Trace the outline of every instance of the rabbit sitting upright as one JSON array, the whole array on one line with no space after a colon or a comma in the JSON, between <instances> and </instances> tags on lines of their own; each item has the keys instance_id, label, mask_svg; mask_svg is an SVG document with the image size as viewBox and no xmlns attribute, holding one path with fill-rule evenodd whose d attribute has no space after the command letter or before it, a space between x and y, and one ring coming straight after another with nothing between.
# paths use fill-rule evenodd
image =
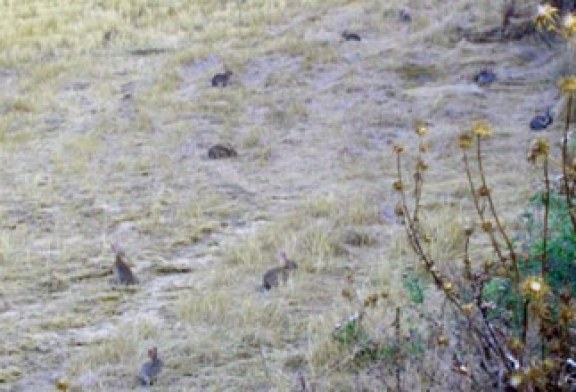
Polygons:
<instances>
[{"instance_id":1,"label":"rabbit sitting upright","mask_svg":"<svg viewBox=\"0 0 576 392\"><path fill-rule=\"evenodd\" d=\"M113 270L117 284L126 285L130 285L137 284L138 282L126 260L126 256L124 250L120 248L120 246L116 244L112 244L112 249L115 253L116 257L113 267Z\"/></svg>"},{"instance_id":2,"label":"rabbit sitting upright","mask_svg":"<svg viewBox=\"0 0 576 392\"><path fill-rule=\"evenodd\" d=\"M156 381L158 376L162 369L164 365L163 361L158 358L157 350L156 346L148 350L148 356L150 359L142 365L139 373L138 378L142 385L148 386L153 385Z\"/></svg>"},{"instance_id":3,"label":"rabbit sitting upright","mask_svg":"<svg viewBox=\"0 0 576 392\"><path fill-rule=\"evenodd\" d=\"M225 87L229 84L231 76L233 75L233 72L225 67L225 72L223 73L218 73L213 76L211 83L213 87Z\"/></svg>"},{"instance_id":4,"label":"rabbit sitting upright","mask_svg":"<svg viewBox=\"0 0 576 392\"><path fill-rule=\"evenodd\" d=\"M288 279L290 271L298 269L298 264L291 260L289 260L285 252L280 252L278 259L283 263L282 266L270 269L263 275L263 279L262 290L269 290L279 285L280 279L285 284Z\"/></svg>"}]
</instances>

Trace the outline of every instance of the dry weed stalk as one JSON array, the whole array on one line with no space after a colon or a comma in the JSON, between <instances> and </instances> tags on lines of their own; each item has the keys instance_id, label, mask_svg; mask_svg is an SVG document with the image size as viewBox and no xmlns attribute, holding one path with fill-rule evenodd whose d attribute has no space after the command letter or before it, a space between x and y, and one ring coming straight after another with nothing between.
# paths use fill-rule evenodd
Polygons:
<instances>
[{"instance_id":1,"label":"dry weed stalk","mask_svg":"<svg viewBox=\"0 0 576 392\"><path fill-rule=\"evenodd\" d=\"M463 282L458 284L437 269L438 262L432 258L424 245L431 241L418 218L423 182L422 138L425 134L418 125L416 132L420 139L414 171L414 208L410 211L402 167L403 146L395 146L397 177L393 187L399 194L399 212L405 220L405 227L409 243L437 287L444 293L446 300L454 306L459 317L464 320L478 359L474 366L466 367L465 373L458 367L457 373L467 377L476 385L478 378L474 373L485 373L487 381L509 390L560 390L559 385L565 385L565 374L564 367L571 358L570 328L574 320L574 312L571 295L565 293L560 297L562 320L560 330L553 325L553 304L558 301L549 285L548 243L551 188L549 177L549 143L541 137L532 144L529 159L535 163L542 163L545 190L542 197L544 221L542 230L543 248L540 258L540 276L526 276L521 273L519 257L498 213L486 177L482 154L484 141L492 135L492 128L486 122L475 122L471 129L460 135L458 143L463 152L463 161L475 211L480 220L482 231L488 236L492 248L499 262L496 266L486 261L483 269L475 269L470 250L470 241L474 230L470 227L465 228ZM490 315L495 311L505 312L507 309L494 309L498 306L485 299L485 286L495 279L503 279L510 284L520 305L515 310L521 319L519 332ZM477 188L468 151L475 142L476 146L474 157L479 185ZM563 167L566 172L567 147L563 146ZM573 175L566 189L574 189L574 179ZM572 195L567 195L567 202L571 209ZM398 312L395 325L399 327Z\"/></svg>"}]
</instances>

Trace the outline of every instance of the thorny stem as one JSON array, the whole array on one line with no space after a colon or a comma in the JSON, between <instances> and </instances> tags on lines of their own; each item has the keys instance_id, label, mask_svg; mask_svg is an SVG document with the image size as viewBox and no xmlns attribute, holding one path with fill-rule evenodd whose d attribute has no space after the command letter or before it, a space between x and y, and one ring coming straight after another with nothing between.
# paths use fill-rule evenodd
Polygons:
<instances>
[{"instance_id":1,"label":"thorny stem","mask_svg":"<svg viewBox=\"0 0 576 392\"><path fill-rule=\"evenodd\" d=\"M568 138L569 126L571 119L571 114L573 102L573 94L570 94L568 98L566 119L565 124L564 134L562 146L562 165L563 179L566 196L566 200L568 208L569 215L572 223L573 231L576 231L576 217L574 211L574 206L572 197L573 193L569 183L568 175L567 171L568 159Z\"/></svg>"},{"instance_id":2,"label":"thorny stem","mask_svg":"<svg viewBox=\"0 0 576 392\"><path fill-rule=\"evenodd\" d=\"M526 299L523 305L522 331L521 338L522 342L525 347L526 344L527 335L528 327L528 311L529 299Z\"/></svg>"},{"instance_id":3,"label":"thorny stem","mask_svg":"<svg viewBox=\"0 0 576 392\"><path fill-rule=\"evenodd\" d=\"M443 281L439 274L434 267L434 263L425 252L420 241L419 235L414 223L410 217L404 190L400 189L402 207L406 222L405 226L408 238L411 245L416 254L420 257L438 288L442 289ZM482 319L488 332L488 336L475 325L471 325L471 329L481 341L485 343L497 354L507 370L511 370L506 355L497 338L490 323L487 318L486 310L482 308ZM446 299L456 306L459 312L463 315L462 305L456 296L443 290ZM402 175L400 153L397 156L397 179L402 184ZM482 214L477 201L474 194L474 202L480 215ZM469 181L472 183L468 164L467 166L467 172L469 176ZM474 189L472 185L471 189Z\"/></svg>"},{"instance_id":4,"label":"thorny stem","mask_svg":"<svg viewBox=\"0 0 576 392\"><path fill-rule=\"evenodd\" d=\"M501 223L493 202L490 192L488 192L487 197L490 209L495 221L499 231L501 234L508 248L509 253L511 261L515 271L515 276L517 284L520 279L519 267L516 259L516 255L514 251L513 246L508 236ZM482 184L485 189L488 189L485 177L482 160L481 151L481 137L477 135L477 157L479 172Z\"/></svg>"},{"instance_id":5,"label":"thorny stem","mask_svg":"<svg viewBox=\"0 0 576 392\"><path fill-rule=\"evenodd\" d=\"M416 169L414 176L415 180L414 199L414 204L413 221L417 223L419 219L418 215L420 206L420 202L422 191L423 180L422 177L422 173L420 165L422 161L421 155L422 155L423 144L421 140L420 141Z\"/></svg>"},{"instance_id":6,"label":"thorny stem","mask_svg":"<svg viewBox=\"0 0 576 392\"><path fill-rule=\"evenodd\" d=\"M465 150L464 151L464 157L465 169L467 176L475 208L482 222L485 222L484 211L480 206L474 185L470 168L469 160ZM493 232L492 231L488 233L492 245L500 260L504 260L504 257L497 242Z\"/></svg>"},{"instance_id":7,"label":"thorny stem","mask_svg":"<svg viewBox=\"0 0 576 392\"><path fill-rule=\"evenodd\" d=\"M550 203L550 185L548 169L548 160L545 156L543 167L545 183L544 215L543 230L543 251L541 265L541 275L543 282L545 282L546 274L548 270L547 251L548 227L548 222Z\"/></svg>"},{"instance_id":8,"label":"thorny stem","mask_svg":"<svg viewBox=\"0 0 576 392\"><path fill-rule=\"evenodd\" d=\"M470 258L469 253L470 236L468 235L466 236L465 245L464 263L465 269L465 276L468 280L472 280L472 274Z\"/></svg>"},{"instance_id":9,"label":"thorny stem","mask_svg":"<svg viewBox=\"0 0 576 392\"><path fill-rule=\"evenodd\" d=\"M396 355L395 362L396 368L395 372L396 380L396 391L401 392L401 370L400 366L401 350L401 330L400 319L401 311L400 307L396 307L396 315L394 323L395 330L396 344L397 345L396 350Z\"/></svg>"}]
</instances>

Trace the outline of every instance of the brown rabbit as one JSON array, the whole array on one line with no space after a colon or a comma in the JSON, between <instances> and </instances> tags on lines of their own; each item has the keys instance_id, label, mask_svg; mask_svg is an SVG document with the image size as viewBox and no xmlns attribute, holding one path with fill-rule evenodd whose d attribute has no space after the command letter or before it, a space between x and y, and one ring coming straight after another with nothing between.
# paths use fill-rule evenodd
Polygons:
<instances>
[{"instance_id":1,"label":"brown rabbit","mask_svg":"<svg viewBox=\"0 0 576 392\"><path fill-rule=\"evenodd\" d=\"M112 244L111 246L116 256L115 262L113 266L113 271L118 285L119 284L128 285L137 284L138 282L126 260L126 256L124 250L120 248L120 246L116 244Z\"/></svg>"},{"instance_id":2,"label":"brown rabbit","mask_svg":"<svg viewBox=\"0 0 576 392\"><path fill-rule=\"evenodd\" d=\"M208 157L211 159L216 159L229 158L238 156L238 154L234 148L230 146L226 146L221 144L217 144L213 146L208 150Z\"/></svg>"},{"instance_id":3,"label":"brown rabbit","mask_svg":"<svg viewBox=\"0 0 576 392\"><path fill-rule=\"evenodd\" d=\"M269 290L273 287L278 287L281 278L283 283L286 283L288 279L290 271L298 268L298 264L296 262L289 260L285 252L279 252L278 259L284 264L280 267L272 268L265 273L263 277L263 281L262 290Z\"/></svg>"},{"instance_id":4,"label":"brown rabbit","mask_svg":"<svg viewBox=\"0 0 576 392\"><path fill-rule=\"evenodd\" d=\"M141 367L138 377L142 385L148 386L153 385L156 381L158 376L162 369L164 365L163 361L158 358L157 349L158 348L154 347L148 350L148 356L150 360L144 363Z\"/></svg>"},{"instance_id":5,"label":"brown rabbit","mask_svg":"<svg viewBox=\"0 0 576 392\"><path fill-rule=\"evenodd\" d=\"M225 87L229 84L231 76L234 75L232 71L226 68L225 67L225 72L216 74L213 77L211 83L213 87Z\"/></svg>"}]
</instances>

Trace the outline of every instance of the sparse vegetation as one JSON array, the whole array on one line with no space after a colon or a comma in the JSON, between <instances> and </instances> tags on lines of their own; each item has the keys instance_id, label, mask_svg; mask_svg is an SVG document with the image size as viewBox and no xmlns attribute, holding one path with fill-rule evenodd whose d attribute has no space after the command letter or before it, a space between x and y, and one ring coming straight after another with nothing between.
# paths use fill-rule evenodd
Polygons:
<instances>
[{"instance_id":1,"label":"sparse vegetation","mask_svg":"<svg viewBox=\"0 0 576 392\"><path fill-rule=\"evenodd\" d=\"M563 45L525 38L502 46L506 33L482 45L470 31L519 30L534 8L526 1L503 18L508 2L377 0L303 0L101 1L5 1L0 4L0 203L0 329L0 390L128 391L138 387L137 374L149 348L156 347L165 366L153 389L169 391L214 390L344 391L377 390L477 390L486 376L461 321L480 320L478 311L468 318L461 312L473 297L461 262L468 253L473 271L483 271L485 260L495 260L491 272L500 266L490 237L464 234L474 204L467 196L467 180L458 170L461 157L452 142L471 118L487 117L498 131L488 143L482 139L483 168L503 226L516 253L519 280L499 274L484 285L483 298L496 306L486 310L486 320L519 338L526 329L525 358L536 358L530 369L540 366L539 319L533 305L544 303L558 323L566 317L563 284L573 282L572 199L551 181L551 189L535 188L523 147L530 139L524 119L543 111L541 99L550 99L551 83L571 65ZM398 206L390 187L396 175L392 144L417 145L417 199ZM428 267L414 260L402 234L405 228L416 228L442 276L442 290L434 290ZM283 285L264 293L257 290L264 272L278 265L274 255L283 250L300 265ZM139 284L123 287L114 284L112 242L122 244ZM568 117L561 154L567 166L550 157L547 172L573 176L572 120ZM538 275L544 249L549 269L540 283L550 289L545 299L532 302L524 312L526 279ZM238 149L234 159L208 160L208 149L218 143ZM486 67L495 72L498 80L485 87L473 83L474 74ZM559 16L549 8L541 10L539 25L560 29ZM228 68L234 73L225 89L211 88L211 77ZM430 131L420 145L410 129L415 116L430 122L418 122L417 129ZM574 106L571 79L563 79L564 103ZM559 116L574 114L554 107L553 135L561 128ZM362 41L341 42L345 29L357 33ZM562 18L563 37L573 39L573 26ZM459 294L460 306L448 306L445 293ZM510 252L505 239L497 238L502 253ZM546 341L545 354L552 352L554 339Z\"/></svg>"}]
</instances>

